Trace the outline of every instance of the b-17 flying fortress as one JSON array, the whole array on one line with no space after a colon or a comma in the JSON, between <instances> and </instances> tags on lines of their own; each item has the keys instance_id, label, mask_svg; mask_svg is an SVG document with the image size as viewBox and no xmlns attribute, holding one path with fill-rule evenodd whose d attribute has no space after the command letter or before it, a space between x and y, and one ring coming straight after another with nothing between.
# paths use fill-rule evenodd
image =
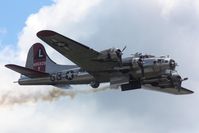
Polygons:
<instances>
[{"instance_id":1,"label":"b-17 flying fortress","mask_svg":"<svg viewBox=\"0 0 199 133\"><path fill-rule=\"evenodd\" d=\"M98 88L101 83L110 83L110 88L116 89L119 88L123 91L138 89L142 88L142 87L157 91L164 92L172 94L190 94L194 92L181 86L182 82L188 78L183 78L177 73L176 68L177 64L174 60L167 56L158 57L151 55L145 55L137 53L130 57L122 58L122 53L125 48L122 50L113 48L109 49L99 52L80 43L73 40L53 31L48 30L38 31L37 36L46 43L77 65L61 65L57 64L51 60L47 54L43 45L39 43L33 44L28 53L27 59L25 67L20 66L12 64L5 65L6 67L15 71L21 74L21 76L17 82L21 85L51 85L59 87L62 86L82 84L90 84L94 88Z\"/></svg>"}]
</instances>

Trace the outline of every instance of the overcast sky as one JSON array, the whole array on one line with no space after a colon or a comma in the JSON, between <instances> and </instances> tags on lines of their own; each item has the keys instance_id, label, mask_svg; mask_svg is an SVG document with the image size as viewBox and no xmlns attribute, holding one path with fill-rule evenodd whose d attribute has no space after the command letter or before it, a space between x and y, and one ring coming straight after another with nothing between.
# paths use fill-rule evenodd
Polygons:
<instances>
[{"instance_id":1,"label":"overcast sky","mask_svg":"<svg viewBox=\"0 0 199 133\"><path fill-rule=\"evenodd\" d=\"M91 133L108 133L112 132L119 133L130 133L134 132L139 133L199 133L199 109L198 104L199 98L198 89L199 47L199 0L97 0L42 0L38 2L31 0L29 2L18 0L14 3L10 0L1 3L0 8L0 76L1 85L0 92L0 133L34 133L38 132L53 133L80 133L84 132ZM20 86L12 82L19 78L19 74L13 72L5 68L4 65L10 63L20 64L24 66L28 50L34 42L40 42L44 44L50 57L58 63L65 64L73 64L36 37L37 31L45 29L54 30L66 36L76 40L98 51L114 47L121 48L127 46L124 56L128 56L136 52L142 52L159 56L164 55L169 55L177 61L179 65L178 69L180 74L184 77L189 77L189 80L184 82L183 86L194 91L193 95L178 96L145 90L136 90L124 92L113 90L103 91L94 93L90 91L83 91L91 88L88 86L73 86L79 91L75 97L65 96L58 98L49 98L50 95L54 88L50 86L34 87Z\"/></svg>"}]
</instances>

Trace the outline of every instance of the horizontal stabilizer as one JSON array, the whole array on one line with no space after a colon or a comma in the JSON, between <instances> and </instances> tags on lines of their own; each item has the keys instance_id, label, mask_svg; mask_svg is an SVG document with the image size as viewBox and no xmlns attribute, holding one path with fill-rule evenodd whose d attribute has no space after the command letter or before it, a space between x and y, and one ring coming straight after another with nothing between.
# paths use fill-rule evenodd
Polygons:
<instances>
[{"instance_id":1,"label":"horizontal stabilizer","mask_svg":"<svg viewBox=\"0 0 199 133\"><path fill-rule=\"evenodd\" d=\"M38 71L28 68L12 64L8 64L4 66L12 70L22 74L23 75L24 75L30 78L42 77L49 76L49 74L47 73L42 72Z\"/></svg>"}]
</instances>

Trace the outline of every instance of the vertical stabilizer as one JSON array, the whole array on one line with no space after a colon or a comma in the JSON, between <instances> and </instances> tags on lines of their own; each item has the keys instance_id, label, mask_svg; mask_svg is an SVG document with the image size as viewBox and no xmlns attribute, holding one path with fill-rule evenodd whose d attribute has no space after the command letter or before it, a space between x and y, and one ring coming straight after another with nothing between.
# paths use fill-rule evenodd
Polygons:
<instances>
[{"instance_id":1,"label":"vertical stabilizer","mask_svg":"<svg viewBox=\"0 0 199 133\"><path fill-rule=\"evenodd\" d=\"M46 65L47 55L45 50L42 44L38 43L35 43L30 49L28 53L28 54L26 62L26 66L25 67L35 70L43 72L46 72Z\"/></svg>"},{"instance_id":2,"label":"vertical stabilizer","mask_svg":"<svg viewBox=\"0 0 199 133\"><path fill-rule=\"evenodd\" d=\"M45 49L43 45L39 43L34 43L36 44L33 44L28 53L27 59L26 62L26 66L24 67L28 68L38 71L42 72L51 73L60 71L68 69L71 69L76 67L78 66L72 65L59 65L55 63L55 62L51 60L47 54Z\"/></svg>"}]
</instances>

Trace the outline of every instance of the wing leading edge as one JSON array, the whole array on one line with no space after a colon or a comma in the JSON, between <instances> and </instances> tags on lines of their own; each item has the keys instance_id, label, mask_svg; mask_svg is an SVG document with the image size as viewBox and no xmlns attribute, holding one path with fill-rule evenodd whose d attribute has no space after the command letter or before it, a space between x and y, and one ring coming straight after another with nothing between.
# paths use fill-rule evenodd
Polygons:
<instances>
[{"instance_id":1,"label":"wing leading edge","mask_svg":"<svg viewBox=\"0 0 199 133\"><path fill-rule=\"evenodd\" d=\"M48 30L44 30L37 33L37 35L38 37L49 45L60 53L67 58L79 66L87 71L91 74L101 71L103 71L112 70L112 68L116 65L112 62L108 62L96 61L97 57L98 57L102 54L82 44L64 36L60 34L53 31Z\"/></svg>"}]
</instances>

